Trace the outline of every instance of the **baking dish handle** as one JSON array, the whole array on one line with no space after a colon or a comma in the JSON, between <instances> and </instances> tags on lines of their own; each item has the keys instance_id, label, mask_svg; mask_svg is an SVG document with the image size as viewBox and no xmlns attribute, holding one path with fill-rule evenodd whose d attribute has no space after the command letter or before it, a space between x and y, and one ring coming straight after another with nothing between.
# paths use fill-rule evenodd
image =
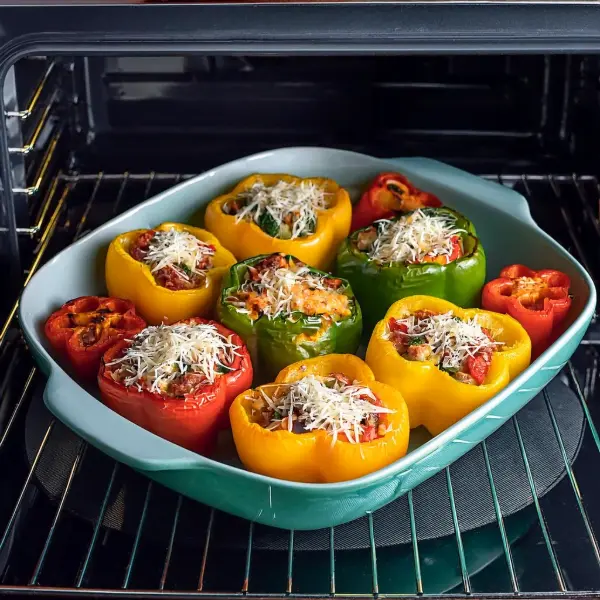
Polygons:
<instances>
[{"instance_id":1,"label":"baking dish handle","mask_svg":"<svg viewBox=\"0 0 600 600\"><path fill-rule=\"evenodd\" d=\"M152 471L197 468L205 466L206 459L201 456L162 439L130 422L107 407L87 392L62 370L54 367L44 391L44 400L47 407L58 419L92 445L117 460L139 470Z\"/></svg>"},{"instance_id":2,"label":"baking dish handle","mask_svg":"<svg viewBox=\"0 0 600 600\"><path fill-rule=\"evenodd\" d=\"M478 204L482 204L511 215L528 224L538 227L531 215L527 200L519 193L501 184L487 180L432 159L418 157L398 158L384 159L389 163L393 165L402 173L416 180L417 185L423 185L427 190L443 196L444 188L450 191L459 189L463 193L477 200ZM418 182L419 178L424 179L423 183Z\"/></svg>"}]
</instances>

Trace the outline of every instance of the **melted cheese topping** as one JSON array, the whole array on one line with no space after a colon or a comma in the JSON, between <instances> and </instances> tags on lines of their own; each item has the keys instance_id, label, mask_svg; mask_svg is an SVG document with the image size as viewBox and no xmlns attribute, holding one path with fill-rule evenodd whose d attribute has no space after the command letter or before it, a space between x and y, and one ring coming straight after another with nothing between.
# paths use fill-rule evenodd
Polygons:
<instances>
[{"instance_id":1,"label":"melted cheese topping","mask_svg":"<svg viewBox=\"0 0 600 600\"><path fill-rule=\"evenodd\" d=\"M355 382L351 385L345 385L331 377L320 378L310 375L290 384L278 384L275 396L269 397L262 388L261 393L268 406L283 418L294 413L306 431L325 430L336 440L341 433L345 434L349 442L354 443L358 442L364 430L362 423L369 415L395 412L393 410L371 403L377 399L370 389ZM288 419L288 430L292 432L293 424L292 419Z\"/></svg>"},{"instance_id":2,"label":"melted cheese topping","mask_svg":"<svg viewBox=\"0 0 600 600\"><path fill-rule=\"evenodd\" d=\"M461 369L465 360L470 356L474 356L480 351L502 345L502 342L496 342L490 339L483 330L476 317L471 319L462 320L454 316L452 311L419 319L412 315L403 319L397 319L398 323L406 325L407 329L406 335L410 338L422 338L424 343L430 346L434 356L433 360L440 368L453 371ZM389 338L389 330L385 337Z\"/></svg>"},{"instance_id":3,"label":"melted cheese topping","mask_svg":"<svg viewBox=\"0 0 600 600\"><path fill-rule=\"evenodd\" d=\"M112 374L126 386L135 386L140 390L144 388L156 393L167 392L170 383L187 373L202 374L208 383L214 383L219 374L229 370L234 358L240 355L238 351L240 347L217 331L212 324L177 324L169 325L149 326L134 337L131 344L121 357L106 365L119 367Z\"/></svg>"},{"instance_id":4,"label":"melted cheese topping","mask_svg":"<svg viewBox=\"0 0 600 600\"><path fill-rule=\"evenodd\" d=\"M349 313L347 296L325 285L325 277L314 274L306 267L301 267L296 270L288 268L266 269L258 274L259 281L246 280L240 288L240 292L264 294L266 300L261 307L262 314L270 320L280 316L289 317L295 312L313 313L325 310L329 304L332 313L336 312L343 315ZM245 301L235 296L231 296L226 299L241 313L250 314ZM308 289L310 293L303 293Z\"/></svg>"},{"instance_id":5,"label":"melted cheese topping","mask_svg":"<svg viewBox=\"0 0 600 600\"><path fill-rule=\"evenodd\" d=\"M215 247L202 241L186 231L181 231L174 229L163 231L157 231L150 241L147 251L143 258L143 262L149 266L152 274L166 267L170 267L177 271L182 278L189 280L191 275L204 275L208 269L199 269L198 265L206 261L208 256L211 260L215 253Z\"/></svg>"},{"instance_id":6,"label":"melted cheese topping","mask_svg":"<svg viewBox=\"0 0 600 600\"><path fill-rule=\"evenodd\" d=\"M381 220L376 222L377 236L371 248L367 253L370 259L383 264L402 263L420 263L427 257L450 256L453 249L451 238L466 231L456 227L456 217L450 213L433 213L419 209L408 215L391 220Z\"/></svg>"},{"instance_id":7,"label":"melted cheese topping","mask_svg":"<svg viewBox=\"0 0 600 600\"><path fill-rule=\"evenodd\" d=\"M260 225L261 217L267 212L281 230L283 224L289 225L291 230L289 239L293 239L312 233L316 227L317 219L317 211L327 209L327 194L324 189L311 182L289 183L281 180L271 187L266 185L261 181L257 181L250 189L239 194L238 197L248 203L236 214L236 222L243 220L253 221Z\"/></svg>"}]
</instances>

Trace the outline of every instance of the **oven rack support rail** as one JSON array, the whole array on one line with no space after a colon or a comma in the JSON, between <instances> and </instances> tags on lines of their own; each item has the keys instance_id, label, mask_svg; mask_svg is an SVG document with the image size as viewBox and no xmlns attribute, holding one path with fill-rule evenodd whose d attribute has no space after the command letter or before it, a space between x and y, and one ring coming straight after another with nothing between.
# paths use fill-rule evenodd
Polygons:
<instances>
[{"instance_id":1,"label":"oven rack support rail","mask_svg":"<svg viewBox=\"0 0 600 600\"><path fill-rule=\"evenodd\" d=\"M118 472L127 468L113 461L111 474L104 489L102 501L86 548L78 558L79 566L75 579L56 585L45 584L45 566L56 545L56 532L65 516L65 505L79 471L85 468L87 454L96 451L81 442L57 503L53 508L49 528L40 534L44 540L41 551L32 557L27 583L20 585L5 584L0 580L0 595L65 597L126 598L218 599L227 598L359 598L336 587L335 553L333 547L334 528L330 532L329 588L317 594L294 593L295 560L294 533L290 532L285 583L277 594L253 593L253 524L248 522L246 557L239 573L231 581L240 579L241 585L224 592L211 591L205 583L212 564L210 560L219 512L211 510L204 535L205 543L194 564L195 587L190 590L169 588L169 579L183 500L179 495L174 505L170 534L156 589L136 589L132 587L132 573L140 558L144 530L151 526L146 518L148 504L156 493L156 484L147 481L144 503L129 555L122 566L124 575L119 588L86 587L86 579L94 564L94 557L103 536L103 517ZM483 598L491 600L507 599L598 598L600 589L572 590L555 549L555 543L536 490L528 459L528 449L520 432L518 415L512 419L533 500L536 523L542 533L537 551L545 555L553 583L552 590L531 592L521 589L487 452L486 441L481 445L496 518L496 523L502 543L502 554L498 560L504 562L511 591L503 594L475 592L472 587L452 490L452 467L446 469L447 492L454 520L454 534L462 592L432 596L424 587L411 491L408 499L411 522L414 575L414 594L381 593L378 578L377 545L371 517L369 523L370 558L364 568L370 571L371 591L360 598ZM74 241L104 220L193 175L161 173L137 174L133 173L58 174L52 187L57 199L51 201L52 209L28 272L27 280L51 253ZM566 207L565 197L578 198L576 206L586 220L591 219L598 233L598 215L593 211L600 192L596 176L506 175L488 177L510 186L519 185L530 200L542 192L554 205L556 214L560 214L565 243L579 260L589 265L591 258L580 243L576 227ZM18 302L14 307L0 331L0 389L18 385L12 395L15 399L0 430L0 460L11 439L18 435L16 425L26 411L36 386L43 379L20 338L15 318ZM600 435L590 413L589 403L598 396L598 374L600 342L597 335L599 323L594 323L574 358L586 355L586 368L582 377L571 360L563 372L583 411L594 451L600 456ZM568 485L573 499L572 513L564 516L582 525L597 568L600 573L600 545L594 524L588 513L590 500L581 492L576 473L566 455L560 430L547 395L544 401L553 427L547 434L554 437L564 459ZM57 422L51 419L6 520L0 523L0 557L10 550L10 541L29 492L35 485L35 472ZM17 363L25 368L18 383L14 375ZM82 191L83 202L73 202L77 191Z\"/></svg>"}]
</instances>

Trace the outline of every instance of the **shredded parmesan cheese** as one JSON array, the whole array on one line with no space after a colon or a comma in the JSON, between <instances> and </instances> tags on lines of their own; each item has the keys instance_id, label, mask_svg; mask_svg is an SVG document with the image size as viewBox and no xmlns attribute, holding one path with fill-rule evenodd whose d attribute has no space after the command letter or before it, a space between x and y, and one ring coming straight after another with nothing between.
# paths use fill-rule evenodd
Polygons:
<instances>
[{"instance_id":1,"label":"shredded parmesan cheese","mask_svg":"<svg viewBox=\"0 0 600 600\"><path fill-rule=\"evenodd\" d=\"M153 274L166 267L176 270L181 277L187 280L193 275L204 275L208 269L199 267L199 265L211 265L215 250L214 246L203 242L190 233L173 229L163 231L157 231L150 241L147 251L143 258L143 262L149 266Z\"/></svg>"},{"instance_id":2,"label":"shredded parmesan cheese","mask_svg":"<svg viewBox=\"0 0 600 600\"><path fill-rule=\"evenodd\" d=\"M246 280L240 287L238 292L241 296L229 296L226 301L232 304L238 312L248 314L252 312L247 306L244 297L244 293L254 293L264 296L264 301L261 305L261 312L267 319L274 319L281 316L290 318L294 312L306 313L315 308L315 292L320 291L323 295L319 303L323 308L329 304L332 313L339 312L340 314L349 313L347 297L323 283L326 277L313 274L308 267L301 267L296 270L286 268L266 269L258 273L258 281ZM308 294L303 292L308 289L312 292Z\"/></svg>"},{"instance_id":3,"label":"shredded parmesan cheese","mask_svg":"<svg viewBox=\"0 0 600 600\"><path fill-rule=\"evenodd\" d=\"M206 324L184 324L149 326L134 337L131 344L121 357L107 364L108 367L119 366L112 374L127 387L134 386L140 390L145 389L158 393L167 393L170 384L187 374L199 374L205 377L207 383L214 383L219 374L228 371L235 357L239 355L239 346L217 331L214 325Z\"/></svg>"},{"instance_id":4,"label":"shredded parmesan cheese","mask_svg":"<svg viewBox=\"0 0 600 600\"><path fill-rule=\"evenodd\" d=\"M483 350L503 345L503 342L497 342L489 338L475 318L463 320L453 315L453 311L430 316L423 318L418 318L413 315L405 318L395 320L400 324L404 324L407 328L405 335L411 338L422 338L424 344L429 345L433 353L433 360L440 368L451 371L457 371L461 369L465 360L470 356L472 357ZM386 337L389 338L391 332L387 331Z\"/></svg>"},{"instance_id":5,"label":"shredded parmesan cheese","mask_svg":"<svg viewBox=\"0 0 600 600\"><path fill-rule=\"evenodd\" d=\"M327 199L328 193L322 188L311 182L305 181L298 183L291 183L280 181L271 186L267 186L261 181L257 181L250 189L239 194L237 198L245 202L245 206L236 214L236 222L243 220L253 221L260 226L262 217L266 213L270 216L280 232L284 226L289 227L289 234L286 238L293 239L313 233L316 227L317 219L317 211L328 208Z\"/></svg>"},{"instance_id":6,"label":"shredded parmesan cheese","mask_svg":"<svg viewBox=\"0 0 600 600\"><path fill-rule=\"evenodd\" d=\"M261 393L268 407L283 418L294 414L305 431L324 430L333 436L334 443L340 434L344 434L349 442L358 443L365 428L363 422L371 415L395 412L390 409L373 403L377 399L370 389L355 382L350 385L345 385L332 377L319 378L309 375L291 384L278 384L276 393L271 397L261 388ZM290 417L287 430L292 431L293 421Z\"/></svg>"},{"instance_id":7,"label":"shredded parmesan cheese","mask_svg":"<svg viewBox=\"0 0 600 600\"><path fill-rule=\"evenodd\" d=\"M367 253L370 259L382 264L403 263L420 263L427 257L450 256L452 252L452 238L466 231L456 227L456 217L450 213L418 209L411 214L390 220L381 220L374 223L377 230L377 236Z\"/></svg>"}]
</instances>

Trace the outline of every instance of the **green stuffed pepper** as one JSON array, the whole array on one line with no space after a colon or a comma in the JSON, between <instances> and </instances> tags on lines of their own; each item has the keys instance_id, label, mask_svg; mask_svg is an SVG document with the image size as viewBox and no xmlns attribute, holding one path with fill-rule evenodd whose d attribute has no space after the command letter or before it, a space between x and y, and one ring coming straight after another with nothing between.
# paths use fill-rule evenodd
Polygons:
<instances>
[{"instance_id":1,"label":"green stuffed pepper","mask_svg":"<svg viewBox=\"0 0 600 600\"><path fill-rule=\"evenodd\" d=\"M218 311L220 321L243 338L250 352L260 379L271 379L283 368L295 362L330 353L354 353L358 348L362 331L362 318L360 308L347 281L310 267L292 256L283 254L259 255L232 266L224 279Z\"/></svg>"},{"instance_id":2,"label":"green stuffed pepper","mask_svg":"<svg viewBox=\"0 0 600 600\"><path fill-rule=\"evenodd\" d=\"M424 295L445 299L464 308L478 306L486 272L485 254L472 224L461 214L447 207L419 209L396 218L377 221L370 226L357 230L344 241L337 254L336 274L347 279L350 283L361 305L366 326L371 327L385 315L387 309L396 301L409 296Z\"/></svg>"}]
</instances>

